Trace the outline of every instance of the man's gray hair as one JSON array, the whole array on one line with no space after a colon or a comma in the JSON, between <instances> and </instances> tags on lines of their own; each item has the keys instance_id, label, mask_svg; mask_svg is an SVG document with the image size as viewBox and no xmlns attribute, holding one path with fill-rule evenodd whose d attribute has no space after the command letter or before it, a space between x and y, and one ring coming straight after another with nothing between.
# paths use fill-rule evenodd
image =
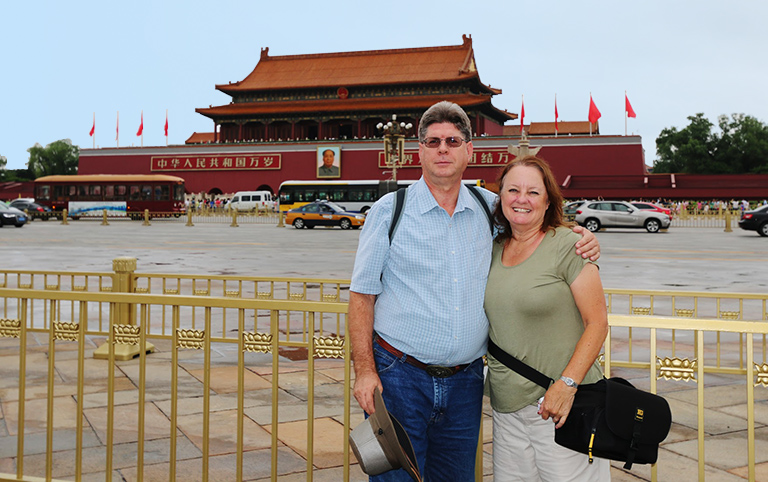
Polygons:
<instances>
[{"instance_id":1,"label":"man's gray hair","mask_svg":"<svg viewBox=\"0 0 768 482\"><path fill-rule=\"evenodd\" d=\"M465 141L469 142L472 138L470 121L464 110L458 105L454 103L446 101L442 101L435 104L428 109L421 118L418 133L420 142L425 140L429 126L436 123L452 123L460 132Z\"/></svg>"}]
</instances>

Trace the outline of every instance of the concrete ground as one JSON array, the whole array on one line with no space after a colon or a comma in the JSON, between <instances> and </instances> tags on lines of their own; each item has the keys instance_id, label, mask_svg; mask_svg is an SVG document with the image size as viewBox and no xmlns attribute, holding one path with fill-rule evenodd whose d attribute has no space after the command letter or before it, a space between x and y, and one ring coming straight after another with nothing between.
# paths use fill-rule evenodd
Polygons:
<instances>
[{"instance_id":1,"label":"concrete ground","mask_svg":"<svg viewBox=\"0 0 768 482\"><path fill-rule=\"evenodd\" d=\"M328 229L300 230L263 225L197 224L191 228L178 221L153 221L150 227L139 222L115 221L104 227L97 221L78 221L65 226L56 221L36 221L20 229L6 227L0 230L2 253L0 269L91 271L111 272L112 259L125 255L138 258L138 272L350 278L359 232ZM656 234L630 230L609 230L597 234L602 247L601 275L605 288L751 293L767 292L768 239L735 228L730 234L714 228L675 228ZM746 479L746 393L743 377L708 375L705 382L706 481L734 481ZM658 387L672 406L674 426L659 455L659 480L697 480L696 384L661 381ZM281 361L280 372L281 399L279 464L282 480L306 480L306 462L301 455L306 432L306 372L301 362ZM340 480L341 471L332 460L338 460L343 372L337 361L318 362L316 448L314 480ZM271 357L262 357L249 362L250 391L246 394L248 424L245 461L247 480L269 480ZM153 433L145 437L145 480L167 480L168 468L167 434L170 403L165 395L169 375L158 367L169 365L170 350L158 342L158 352L146 360L159 368L147 370L147 386L158 388L147 396L148 429ZM211 480L234 481L234 456L226 447L232 443L233 398L232 383L234 375L228 346L217 350L219 361L212 388ZM196 352L190 352L181 363L184 373L179 410L178 476L183 480L200 480L201 374ZM8 457L15 453L15 411L18 406L13 397L12 380L3 375L16 357L10 340L0 340L0 398L3 412L0 421L0 472L12 473L16 470ZM103 480L103 444L106 422L100 408L107 404L103 386L85 395L87 425L84 456L92 470L83 480ZM117 416L114 480L135 480L135 420ZM757 480L768 480L768 390L759 385L755 390ZM26 469L44 466L44 433L40 429L46 407L27 407L28 448L35 453L24 460ZM57 370L62 378L56 389L62 412L74 403L73 354L57 354ZM45 392L46 341L33 339L28 390ZM53 460L59 477L72 480L74 459L71 447L74 441L65 437ZM116 387L127 389L136 385L138 360L121 363ZM650 467L638 466L625 473L616 463L612 471L614 481L650 480ZM486 400L484 473L492 480L490 408ZM76 418L63 416L57 429L70 433ZM101 376L95 360L88 360L85 370L97 379ZM120 403L135 414L135 399L125 399ZM356 466L352 467L352 480L365 479ZM360 422L361 412L353 410L352 426ZM647 388L648 379L633 379L640 388ZM614 370L614 374L633 377L630 371ZM92 340L89 351L101 342Z\"/></svg>"}]
</instances>

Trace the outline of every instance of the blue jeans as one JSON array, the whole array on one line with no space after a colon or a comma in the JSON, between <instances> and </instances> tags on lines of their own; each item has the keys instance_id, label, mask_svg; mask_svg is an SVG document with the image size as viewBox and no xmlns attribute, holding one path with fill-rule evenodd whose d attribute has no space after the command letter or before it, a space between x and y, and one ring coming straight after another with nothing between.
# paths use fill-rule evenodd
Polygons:
<instances>
[{"instance_id":1,"label":"blue jeans","mask_svg":"<svg viewBox=\"0 0 768 482\"><path fill-rule=\"evenodd\" d=\"M483 359L476 360L464 370L448 378L434 378L421 369L405 362L374 343L374 356L378 373L384 388L382 395L387 409L404 427L413 445L423 482L435 481L474 481L475 462L481 418L483 390ZM376 482L411 481L410 477L404 470L400 469L369 478Z\"/></svg>"}]
</instances>

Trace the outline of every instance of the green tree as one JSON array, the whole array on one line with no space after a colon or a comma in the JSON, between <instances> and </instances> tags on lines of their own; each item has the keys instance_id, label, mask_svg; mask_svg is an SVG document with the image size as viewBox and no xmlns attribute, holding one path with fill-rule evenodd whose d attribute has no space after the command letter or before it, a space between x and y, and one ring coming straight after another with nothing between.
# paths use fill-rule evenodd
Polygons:
<instances>
[{"instance_id":1,"label":"green tree","mask_svg":"<svg viewBox=\"0 0 768 482\"><path fill-rule=\"evenodd\" d=\"M676 173L717 174L768 173L768 126L753 117L742 114L733 114L730 118L723 115L718 118L719 133L713 131L715 125L703 116L702 112L688 118L689 125L680 130L674 127L664 128L656 141L658 159L654 165L654 172Z\"/></svg>"},{"instance_id":2,"label":"green tree","mask_svg":"<svg viewBox=\"0 0 768 482\"><path fill-rule=\"evenodd\" d=\"M4 156L0 155L0 182L5 181L7 176L6 175L6 170L5 166L7 165L7 158Z\"/></svg>"},{"instance_id":3,"label":"green tree","mask_svg":"<svg viewBox=\"0 0 768 482\"><path fill-rule=\"evenodd\" d=\"M35 178L48 175L63 174L77 174L79 155L79 147L72 144L70 139L63 139L49 144L43 148L39 143L27 150L30 154L28 165L29 170L33 173Z\"/></svg>"}]
</instances>

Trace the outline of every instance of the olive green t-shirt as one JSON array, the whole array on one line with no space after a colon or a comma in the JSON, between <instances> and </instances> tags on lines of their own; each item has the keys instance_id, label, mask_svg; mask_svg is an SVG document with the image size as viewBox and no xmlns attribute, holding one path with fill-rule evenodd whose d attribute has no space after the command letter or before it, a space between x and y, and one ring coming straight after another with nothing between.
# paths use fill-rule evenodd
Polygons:
<instances>
[{"instance_id":1,"label":"olive green t-shirt","mask_svg":"<svg viewBox=\"0 0 768 482\"><path fill-rule=\"evenodd\" d=\"M485 295L485 310L490 323L490 338L502 349L556 381L567 365L584 330L583 321L569 287L589 261L576 254L574 246L580 236L568 228L559 226L554 233L550 230L530 257L518 265L509 268L501 263L502 245L494 242L493 255ZM493 410L504 413L514 412L536 402L545 393L545 389L509 369L488 354L488 386ZM590 369L582 383L594 383L603 377L597 361Z\"/></svg>"}]
</instances>

